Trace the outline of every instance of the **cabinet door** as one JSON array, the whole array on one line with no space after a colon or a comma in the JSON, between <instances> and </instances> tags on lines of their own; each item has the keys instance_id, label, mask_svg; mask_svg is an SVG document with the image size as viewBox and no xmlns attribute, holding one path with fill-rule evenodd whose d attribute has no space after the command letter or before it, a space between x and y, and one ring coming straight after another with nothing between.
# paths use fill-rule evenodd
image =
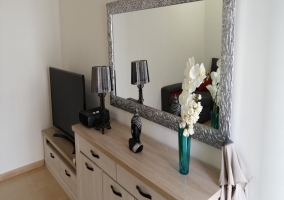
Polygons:
<instances>
[{"instance_id":1,"label":"cabinet door","mask_svg":"<svg viewBox=\"0 0 284 200\"><path fill-rule=\"evenodd\" d=\"M80 153L80 162L81 167L80 184L81 185L80 192L80 199L83 200L101 200L103 199L102 192L102 186L103 174L102 170L98 168L98 167L82 154Z\"/></svg>"},{"instance_id":2,"label":"cabinet door","mask_svg":"<svg viewBox=\"0 0 284 200\"><path fill-rule=\"evenodd\" d=\"M46 160L51 166L55 171L58 175L60 173L59 170L59 164L60 160L58 155L57 154L54 149L47 144L45 144L45 158Z\"/></svg>"},{"instance_id":3,"label":"cabinet door","mask_svg":"<svg viewBox=\"0 0 284 200\"><path fill-rule=\"evenodd\" d=\"M107 175L108 174L103 173L103 194L104 200L135 200L135 198L133 197L117 183L111 178Z\"/></svg>"}]
</instances>

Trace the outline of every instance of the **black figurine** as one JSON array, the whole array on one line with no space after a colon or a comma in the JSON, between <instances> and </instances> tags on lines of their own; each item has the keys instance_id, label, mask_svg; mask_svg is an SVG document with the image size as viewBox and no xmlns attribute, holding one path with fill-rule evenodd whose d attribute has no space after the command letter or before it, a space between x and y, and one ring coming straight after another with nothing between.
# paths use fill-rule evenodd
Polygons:
<instances>
[{"instance_id":1,"label":"black figurine","mask_svg":"<svg viewBox=\"0 0 284 200\"><path fill-rule=\"evenodd\" d=\"M176 94L173 101L173 102L171 106L171 114L178 116L181 116L181 106L178 101Z\"/></svg>"},{"instance_id":2,"label":"black figurine","mask_svg":"<svg viewBox=\"0 0 284 200\"><path fill-rule=\"evenodd\" d=\"M129 139L129 149L135 153L141 152L143 149L143 145L140 140L140 138L142 126L141 120L139 116L138 110L136 108L135 113L131 120L131 128L132 138Z\"/></svg>"}]
</instances>

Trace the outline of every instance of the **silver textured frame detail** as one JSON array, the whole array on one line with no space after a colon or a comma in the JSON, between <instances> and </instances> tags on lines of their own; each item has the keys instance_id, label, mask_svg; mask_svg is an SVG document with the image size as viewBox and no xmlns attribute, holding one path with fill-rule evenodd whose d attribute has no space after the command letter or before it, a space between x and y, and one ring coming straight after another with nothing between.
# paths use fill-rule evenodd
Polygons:
<instances>
[{"instance_id":1,"label":"silver textured frame detail","mask_svg":"<svg viewBox=\"0 0 284 200\"><path fill-rule=\"evenodd\" d=\"M221 73L221 82L220 84L221 98L219 114L220 114L219 126L219 130L200 124L196 124L194 128L195 132L192 137L200 141L220 149L225 138L230 137L231 129L232 92L233 80L234 49L236 0L223 0L222 27L222 44L221 55L222 59L221 64L222 68ZM167 6L198 1L199 0L119 0L121 1L112 2L107 4L107 24L109 63L115 69L113 46L113 15L116 14ZM135 108L137 108L141 117L149 120L166 127L175 131L179 130L177 125L181 122L181 118L154 108L144 105L139 104L129 100L116 96L116 89L110 94L110 103L111 105L131 113L135 113ZM116 84L115 80L113 79L114 85Z\"/></svg>"}]
</instances>

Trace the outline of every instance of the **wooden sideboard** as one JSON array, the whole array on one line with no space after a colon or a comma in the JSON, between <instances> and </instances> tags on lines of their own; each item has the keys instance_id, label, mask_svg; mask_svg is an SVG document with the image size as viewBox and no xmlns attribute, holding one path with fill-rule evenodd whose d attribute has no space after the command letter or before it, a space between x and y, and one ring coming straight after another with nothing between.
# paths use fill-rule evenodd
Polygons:
<instances>
[{"instance_id":1,"label":"wooden sideboard","mask_svg":"<svg viewBox=\"0 0 284 200\"><path fill-rule=\"evenodd\" d=\"M106 130L104 134L94 129L87 128L80 124L71 127L75 133L76 150L77 184L77 198L81 200L87 200L91 199L100 200L125 199L138 199L167 200L175 199L182 200L193 200L218 199L220 192L220 187L218 186L219 170L216 169L194 158L190 158L190 171L188 175L181 175L178 170L178 151L163 144L151 138L144 134L141 135L141 140L144 146L144 150L140 153L136 154L132 152L128 149L128 140L131 136L131 132L130 127L122 124L114 120L111 120L112 129Z\"/></svg>"},{"instance_id":2,"label":"wooden sideboard","mask_svg":"<svg viewBox=\"0 0 284 200\"><path fill-rule=\"evenodd\" d=\"M218 200L220 193L220 187L217 185L220 171L194 158L190 158L190 171L188 175L181 175L178 170L178 151L163 144L151 138L144 134L141 135L141 140L144 146L143 152L135 154L128 149L128 140L131 136L130 131L130 127L122 124L114 120L111 120L112 129L106 130L104 135L99 131L87 128L80 124L71 127L75 133L75 141L76 155L72 154L74 149L71 143L65 139L52 137L54 133L59 133L60 131L54 127L42 131L44 139L45 161L47 167L68 195L71 200L133 200L137 199L142 200L150 199L155 200L170 200L174 199L181 200Z\"/></svg>"},{"instance_id":3,"label":"wooden sideboard","mask_svg":"<svg viewBox=\"0 0 284 200\"><path fill-rule=\"evenodd\" d=\"M77 182L76 167L74 162L75 160L75 154L73 154L74 148L72 144L68 141L62 138L54 137L52 136L56 133L62 133L54 127L47 129L42 131L44 141L45 161L46 166L67 194L71 200L77 200L78 191L77 188Z\"/></svg>"}]
</instances>

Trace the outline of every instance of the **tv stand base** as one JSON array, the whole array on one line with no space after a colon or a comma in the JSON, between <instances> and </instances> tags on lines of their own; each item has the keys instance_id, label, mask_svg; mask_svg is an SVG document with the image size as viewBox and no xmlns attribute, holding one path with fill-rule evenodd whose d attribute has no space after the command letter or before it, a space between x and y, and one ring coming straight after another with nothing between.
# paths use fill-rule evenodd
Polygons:
<instances>
[{"instance_id":1,"label":"tv stand base","mask_svg":"<svg viewBox=\"0 0 284 200\"><path fill-rule=\"evenodd\" d=\"M56 133L52 135L54 136L52 137L59 137L67 140L71 142L73 146L73 153L71 154L75 154L75 141L74 141L70 138L64 134L60 133Z\"/></svg>"}]
</instances>

